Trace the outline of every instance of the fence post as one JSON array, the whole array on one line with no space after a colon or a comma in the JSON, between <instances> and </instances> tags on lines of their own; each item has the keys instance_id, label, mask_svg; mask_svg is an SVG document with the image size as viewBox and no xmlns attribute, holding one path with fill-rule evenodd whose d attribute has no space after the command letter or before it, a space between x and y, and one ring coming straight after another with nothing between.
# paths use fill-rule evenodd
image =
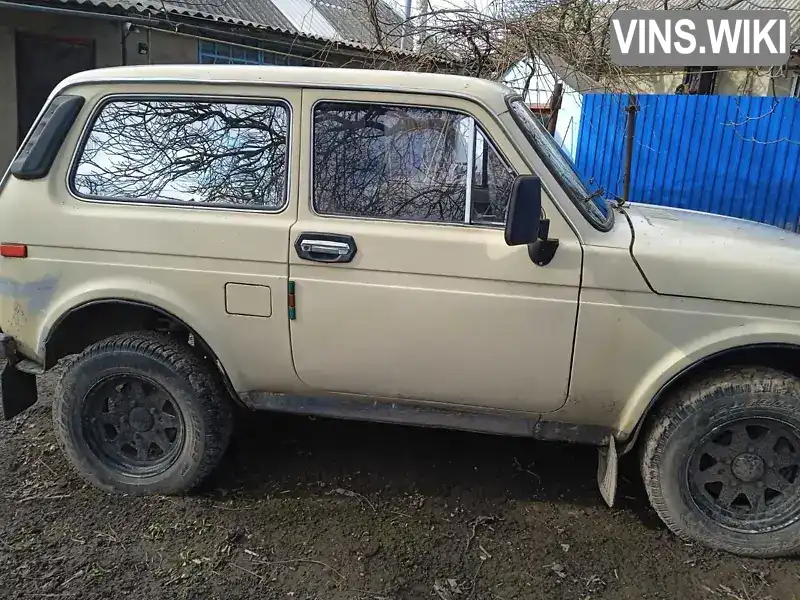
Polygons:
<instances>
[{"instance_id":1,"label":"fence post","mask_svg":"<svg viewBox=\"0 0 800 600\"><path fill-rule=\"evenodd\" d=\"M626 138L623 178L623 184L622 205L626 204L629 200L632 165L633 146L635 135L636 114L639 109L638 104L638 100L636 94L631 93L629 96L629 102L626 108L627 115L626 124Z\"/></svg>"},{"instance_id":2,"label":"fence post","mask_svg":"<svg viewBox=\"0 0 800 600\"><path fill-rule=\"evenodd\" d=\"M549 106L550 113L546 128L551 135L555 135L558 113L561 106L563 94L563 85L560 81L555 83L553 94L550 99Z\"/></svg>"}]
</instances>

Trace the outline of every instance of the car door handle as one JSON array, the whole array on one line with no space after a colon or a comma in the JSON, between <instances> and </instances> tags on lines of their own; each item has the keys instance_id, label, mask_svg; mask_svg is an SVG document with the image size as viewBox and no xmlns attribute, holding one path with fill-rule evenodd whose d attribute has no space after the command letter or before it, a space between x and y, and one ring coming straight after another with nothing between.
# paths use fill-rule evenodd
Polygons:
<instances>
[{"instance_id":1,"label":"car door handle","mask_svg":"<svg viewBox=\"0 0 800 600\"><path fill-rule=\"evenodd\" d=\"M350 252L349 244L342 242L313 239L303 240L301 244L301 249L308 254L314 253L336 255L344 255Z\"/></svg>"},{"instance_id":2,"label":"car door handle","mask_svg":"<svg viewBox=\"0 0 800 600\"><path fill-rule=\"evenodd\" d=\"M310 232L304 232L299 235L295 243L295 250L300 258L311 261L329 263L348 263L352 261L357 251L355 241L351 236L335 234Z\"/></svg>"}]
</instances>

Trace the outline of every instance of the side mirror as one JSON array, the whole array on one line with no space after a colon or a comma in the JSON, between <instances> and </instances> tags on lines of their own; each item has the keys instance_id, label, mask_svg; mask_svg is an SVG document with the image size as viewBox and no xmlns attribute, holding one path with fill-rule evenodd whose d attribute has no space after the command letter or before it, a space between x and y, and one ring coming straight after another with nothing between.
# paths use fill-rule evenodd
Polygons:
<instances>
[{"instance_id":1,"label":"side mirror","mask_svg":"<svg viewBox=\"0 0 800 600\"><path fill-rule=\"evenodd\" d=\"M509 202L505 230L505 240L508 246L528 245L528 250L531 260L539 266L547 266L554 256L559 244L559 240L549 238L549 219L543 219L541 215L542 209L542 200L541 181L537 176L518 176L513 185Z\"/></svg>"},{"instance_id":2,"label":"side mirror","mask_svg":"<svg viewBox=\"0 0 800 600\"><path fill-rule=\"evenodd\" d=\"M513 184L509 201L505 230L505 240L507 245L512 246L529 244L535 242L539 236L542 203L541 194L541 180L535 176L518 176Z\"/></svg>"}]
</instances>

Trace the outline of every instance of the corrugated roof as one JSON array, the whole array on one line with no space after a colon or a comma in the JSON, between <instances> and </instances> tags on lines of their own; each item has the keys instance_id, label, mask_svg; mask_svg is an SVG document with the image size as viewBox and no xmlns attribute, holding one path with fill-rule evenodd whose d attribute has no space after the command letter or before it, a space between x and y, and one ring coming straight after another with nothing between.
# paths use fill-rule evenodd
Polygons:
<instances>
[{"instance_id":1,"label":"corrugated roof","mask_svg":"<svg viewBox=\"0 0 800 600\"><path fill-rule=\"evenodd\" d=\"M293 0L147 0L32 0L18 4L76 5L135 12L139 14L164 14L211 20L227 24L274 31L320 41L335 41L358 49L373 49L379 45L375 30L365 3L357 0L303 0L310 8L305 15L302 11L303 5ZM400 32L401 17L381 0L376 0L376 7L382 27ZM396 35L383 36L382 43L387 46L397 45L400 36Z\"/></svg>"},{"instance_id":2,"label":"corrugated roof","mask_svg":"<svg viewBox=\"0 0 800 600\"><path fill-rule=\"evenodd\" d=\"M607 91L607 88L587 75L568 64L564 59L557 55L553 54L543 53L540 57L545 66L549 69L568 86L581 93L592 92Z\"/></svg>"},{"instance_id":3,"label":"corrugated roof","mask_svg":"<svg viewBox=\"0 0 800 600\"><path fill-rule=\"evenodd\" d=\"M314 5L313 0L271 0L272 4L279 9L298 31L332 39L342 39L336 28L318 11Z\"/></svg>"},{"instance_id":4,"label":"corrugated roof","mask_svg":"<svg viewBox=\"0 0 800 600\"><path fill-rule=\"evenodd\" d=\"M385 45L399 45L402 32L402 19L386 4L382 2L375 2L375 15L371 14L365 8L365 0L314 0L315 7L337 30L344 39L358 39L363 42L366 35L372 43L376 43L375 34L376 27L380 29Z\"/></svg>"},{"instance_id":5,"label":"corrugated roof","mask_svg":"<svg viewBox=\"0 0 800 600\"><path fill-rule=\"evenodd\" d=\"M182 2L178 0L171 0L165 3L170 7L182 7L186 11L190 12L194 9L209 17L215 17L219 20L227 20L234 23L239 18L243 24L258 24L284 30L292 30L292 23L268 0L238 0L198 1ZM159 8L162 3L156 2L130 2L134 4L141 4Z\"/></svg>"}]
</instances>

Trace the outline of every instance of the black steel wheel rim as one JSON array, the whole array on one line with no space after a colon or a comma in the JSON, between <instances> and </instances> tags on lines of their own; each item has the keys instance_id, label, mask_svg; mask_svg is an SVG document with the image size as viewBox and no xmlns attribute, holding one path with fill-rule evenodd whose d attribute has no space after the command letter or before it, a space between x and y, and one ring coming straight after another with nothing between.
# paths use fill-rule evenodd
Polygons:
<instances>
[{"instance_id":1,"label":"black steel wheel rim","mask_svg":"<svg viewBox=\"0 0 800 600\"><path fill-rule=\"evenodd\" d=\"M800 519L800 433L795 426L778 419L760 417L735 420L717 427L702 438L690 454L687 467L688 488L692 500L702 514L729 530L745 533L763 533L784 528Z\"/></svg>"},{"instance_id":2,"label":"black steel wheel rim","mask_svg":"<svg viewBox=\"0 0 800 600\"><path fill-rule=\"evenodd\" d=\"M126 374L113 376L96 383L84 398L82 420L83 434L92 452L105 464L124 474L134 476L146 476L162 472L172 464L180 453L185 437L184 421L178 405L172 395L156 382L140 376Z\"/></svg>"}]
</instances>

